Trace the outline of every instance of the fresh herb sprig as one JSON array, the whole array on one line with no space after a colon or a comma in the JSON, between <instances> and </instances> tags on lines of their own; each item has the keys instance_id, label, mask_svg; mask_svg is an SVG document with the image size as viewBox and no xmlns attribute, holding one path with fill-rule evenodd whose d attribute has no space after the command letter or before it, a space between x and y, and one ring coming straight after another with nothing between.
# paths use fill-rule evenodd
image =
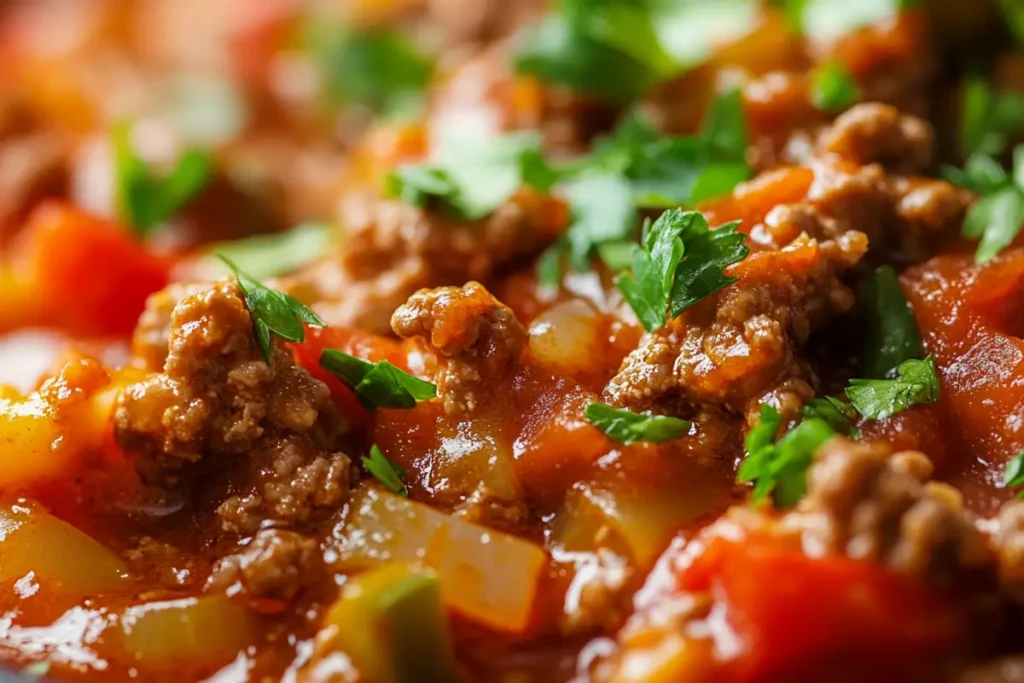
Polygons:
<instances>
[{"instance_id":1,"label":"fresh herb sprig","mask_svg":"<svg viewBox=\"0 0 1024 683\"><path fill-rule=\"evenodd\" d=\"M361 458L362 464L371 475L388 490L401 496L408 497L408 489L404 481L406 473L402 467L384 456L377 445L372 445L368 455Z\"/></svg>"},{"instance_id":2,"label":"fresh herb sprig","mask_svg":"<svg viewBox=\"0 0 1024 683\"><path fill-rule=\"evenodd\" d=\"M411 375L386 360L374 363L363 360L349 354L333 349L328 349L323 351L318 363L350 388L364 407L371 411L381 408L397 408L404 409L413 408L419 402L437 397L437 390L435 385Z\"/></svg>"},{"instance_id":3,"label":"fresh herb sprig","mask_svg":"<svg viewBox=\"0 0 1024 683\"><path fill-rule=\"evenodd\" d=\"M704 62L713 54L715 47L746 34L756 26L759 8L756 0L689 0L685 2L668 2L664 0L560 0L536 27L524 33L516 57L516 66L519 71L549 82L559 83L595 96L618 102L629 102L655 85Z\"/></svg>"},{"instance_id":4,"label":"fresh herb sprig","mask_svg":"<svg viewBox=\"0 0 1024 683\"><path fill-rule=\"evenodd\" d=\"M1024 466L1024 450L1009 461L1004 470L1002 485L1003 488L1013 488L1020 489L1016 494L1016 498L1024 498Z\"/></svg>"},{"instance_id":5,"label":"fresh herb sprig","mask_svg":"<svg viewBox=\"0 0 1024 683\"><path fill-rule=\"evenodd\" d=\"M860 300L866 323L865 371L868 378L886 378L904 361L915 358L921 358L924 354L919 331L912 311L902 291L897 274L890 266L881 266L871 273L862 286Z\"/></svg>"},{"instance_id":6,"label":"fresh herb sprig","mask_svg":"<svg viewBox=\"0 0 1024 683\"><path fill-rule=\"evenodd\" d=\"M324 93L329 102L341 104L356 103L364 106L374 113L387 116L402 116L415 112L423 102L425 90L431 78L434 66L432 59L402 32L389 28L354 28L339 26L335 21L310 21L306 26L305 42L321 71Z\"/></svg>"},{"instance_id":7,"label":"fresh herb sprig","mask_svg":"<svg viewBox=\"0 0 1024 683\"><path fill-rule=\"evenodd\" d=\"M213 171L212 157L208 152L193 148L185 152L166 176L158 177L136 153L131 142L131 126L127 121L114 125L111 132L111 141L113 152L117 209L121 219L141 237L146 237L172 217L199 192L205 187Z\"/></svg>"},{"instance_id":8,"label":"fresh herb sprig","mask_svg":"<svg viewBox=\"0 0 1024 683\"><path fill-rule=\"evenodd\" d=\"M846 391L847 398L856 410L864 417L871 420L883 419L905 410L914 405L935 403L939 400L941 389L934 359L930 356L922 360L918 359L906 360L896 367L896 376L891 379L852 379Z\"/></svg>"},{"instance_id":9,"label":"fresh herb sprig","mask_svg":"<svg viewBox=\"0 0 1024 683\"><path fill-rule=\"evenodd\" d=\"M843 400L832 397L825 397L812 399L803 409L802 414L804 419L816 418L825 422L836 433L855 438L861 438L861 432L854 424L858 414L851 404Z\"/></svg>"},{"instance_id":10,"label":"fresh herb sprig","mask_svg":"<svg viewBox=\"0 0 1024 683\"><path fill-rule=\"evenodd\" d=\"M618 277L617 286L648 332L664 327L669 319L676 317L702 299L738 280L723 273L726 267L740 261L748 255L744 234L736 232L738 222L729 223L712 230L700 212L675 209L666 212L655 222L645 227L641 246L633 245L633 272Z\"/></svg>"},{"instance_id":11,"label":"fresh herb sprig","mask_svg":"<svg viewBox=\"0 0 1024 683\"><path fill-rule=\"evenodd\" d=\"M828 112L840 112L852 106L861 94L857 82L845 67L837 62L829 62L819 67L813 74L811 84L811 102L820 110Z\"/></svg>"},{"instance_id":12,"label":"fresh herb sprig","mask_svg":"<svg viewBox=\"0 0 1024 683\"><path fill-rule=\"evenodd\" d=\"M745 156L749 141L748 128L740 90L731 90L719 96L711 106L699 133L695 136L677 137L661 135L648 121L638 115L628 116L611 136L596 143L593 154L577 163L564 187L572 218L564 237L546 252L538 268L540 283L548 287L556 286L561 281L563 260L576 272L589 271L593 256L598 254L613 273L629 267L631 256L622 263L613 257L624 253L639 228L639 209L664 209L691 205L728 193L753 174Z\"/></svg>"},{"instance_id":13,"label":"fresh herb sprig","mask_svg":"<svg viewBox=\"0 0 1024 683\"><path fill-rule=\"evenodd\" d=\"M513 133L491 138L452 139L442 146L437 161L399 167L388 175L385 182L389 194L415 206L427 207L436 204L462 220L478 220L495 211L525 184L546 192L556 178L554 171L549 167L542 153L540 136L532 133Z\"/></svg>"},{"instance_id":14,"label":"fresh herb sprig","mask_svg":"<svg viewBox=\"0 0 1024 683\"><path fill-rule=\"evenodd\" d=\"M230 268L236 279L243 294L245 304L252 318L256 340L264 358L268 364L272 362L271 341L272 334L286 341L300 343L305 340L305 328L303 323L319 327L326 327L326 323L313 311L289 294L269 288L237 267L231 260L222 255L216 255Z\"/></svg>"},{"instance_id":15,"label":"fresh herb sprig","mask_svg":"<svg viewBox=\"0 0 1024 683\"><path fill-rule=\"evenodd\" d=\"M782 417L774 407L764 404L761 410L760 421L748 434L745 441L746 454L737 471L737 482L742 483L753 483L752 501L758 503L771 493L775 507L788 507L796 504L807 491L806 473L812 462L814 452L836 433L829 423L817 417L805 417L799 424L776 441L776 436L782 424Z\"/></svg>"},{"instance_id":16,"label":"fresh herb sprig","mask_svg":"<svg viewBox=\"0 0 1024 683\"><path fill-rule=\"evenodd\" d=\"M680 438L686 435L690 427L690 423L684 419L668 416L659 416L635 413L629 410L617 409L601 402L592 402L587 407L585 413L586 419L611 439L626 445L639 441L662 443Z\"/></svg>"}]
</instances>

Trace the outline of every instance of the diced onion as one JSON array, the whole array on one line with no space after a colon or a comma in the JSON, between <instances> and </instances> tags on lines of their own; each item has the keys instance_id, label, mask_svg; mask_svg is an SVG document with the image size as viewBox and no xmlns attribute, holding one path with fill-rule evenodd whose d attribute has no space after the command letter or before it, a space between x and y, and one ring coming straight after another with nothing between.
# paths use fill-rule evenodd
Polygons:
<instances>
[{"instance_id":1,"label":"diced onion","mask_svg":"<svg viewBox=\"0 0 1024 683\"><path fill-rule=\"evenodd\" d=\"M424 505L372 487L365 487L354 496L350 520L336 533L340 541L330 564L339 571L351 571L374 566L390 561L419 561L437 572L446 605L468 618L499 630L522 632L527 626L546 555L537 545L440 512Z\"/></svg>"}]
</instances>

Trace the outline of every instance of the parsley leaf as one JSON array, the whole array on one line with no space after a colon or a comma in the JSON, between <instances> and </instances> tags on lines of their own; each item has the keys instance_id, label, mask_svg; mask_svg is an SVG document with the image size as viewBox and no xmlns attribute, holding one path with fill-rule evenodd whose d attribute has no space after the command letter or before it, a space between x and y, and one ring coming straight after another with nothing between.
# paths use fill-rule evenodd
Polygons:
<instances>
[{"instance_id":1,"label":"parsley leaf","mask_svg":"<svg viewBox=\"0 0 1024 683\"><path fill-rule=\"evenodd\" d=\"M934 361L930 356L923 360L913 359L905 361L896 367L896 379L852 379L846 391L847 396L855 409L865 418L873 420L882 419L907 409L913 405L936 403L940 397L940 385Z\"/></svg>"},{"instance_id":2,"label":"parsley leaf","mask_svg":"<svg viewBox=\"0 0 1024 683\"><path fill-rule=\"evenodd\" d=\"M162 178L157 178L142 159L135 154L130 138L131 124L123 122L112 127L111 140L113 149L117 206L120 217L141 237L147 236L170 218L205 186L212 172L213 164L211 156L206 152L196 149L187 150L177 161L170 173Z\"/></svg>"},{"instance_id":3,"label":"parsley leaf","mask_svg":"<svg viewBox=\"0 0 1024 683\"><path fill-rule=\"evenodd\" d=\"M1004 470L1004 474L1002 484L1002 488L1018 488L1024 486L1024 450L1008 462ZM1020 490L1016 495L1017 498L1024 498L1024 490Z\"/></svg>"},{"instance_id":4,"label":"parsley leaf","mask_svg":"<svg viewBox=\"0 0 1024 683\"><path fill-rule=\"evenodd\" d=\"M320 223L306 223L297 226L286 232L253 236L229 242L223 242L212 246L209 252L224 255L252 277L259 279L291 272L325 254L334 244L334 230L328 225Z\"/></svg>"},{"instance_id":5,"label":"parsley leaf","mask_svg":"<svg viewBox=\"0 0 1024 683\"><path fill-rule=\"evenodd\" d=\"M436 201L457 216L466 220L479 220L497 209L525 184L547 192L556 176L543 160L540 136L532 133L512 133L494 138L449 140L443 147L436 162L403 166L391 172L386 179L386 187L389 194L415 206L427 207Z\"/></svg>"},{"instance_id":6,"label":"parsley leaf","mask_svg":"<svg viewBox=\"0 0 1024 683\"><path fill-rule=\"evenodd\" d=\"M309 22L306 41L322 70L325 96L331 101L337 103L358 103L379 114L400 115L415 111L422 102L423 94L432 74L433 68L431 59L401 33L390 28L352 29L341 27L330 21Z\"/></svg>"},{"instance_id":7,"label":"parsley leaf","mask_svg":"<svg viewBox=\"0 0 1024 683\"><path fill-rule=\"evenodd\" d=\"M435 385L413 376L387 361L372 363L337 350L329 349L323 351L318 364L338 378L350 388L364 407L371 411L381 408L399 408L406 409L415 407L417 402L435 398L437 394Z\"/></svg>"},{"instance_id":8,"label":"parsley leaf","mask_svg":"<svg viewBox=\"0 0 1024 683\"><path fill-rule=\"evenodd\" d=\"M856 81L841 63L835 62L829 62L819 67L812 76L811 91L811 100L815 107L822 111L835 112L845 110L855 103L859 96L859 87Z\"/></svg>"},{"instance_id":9,"label":"parsley leaf","mask_svg":"<svg viewBox=\"0 0 1024 683\"><path fill-rule=\"evenodd\" d=\"M267 363L271 363L271 333L287 341L302 343L305 339L305 329L302 322L319 327L326 327L324 321L309 308L287 293L267 288L257 280L241 270L230 260L219 253L219 258L229 267L236 278L243 294L245 303L252 317L257 343Z\"/></svg>"},{"instance_id":10,"label":"parsley leaf","mask_svg":"<svg viewBox=\"0 0 1024 683\"><path fill-rule=\"evenodd\" d=\"M737 470L737 481L741 483L754 482L752 499L756 504L771 492L776 507L786 507L794 505L806 493L806 471L811 465L814 452L835 433L827 422L816 417L805 417L802 422L775 442L775 437L782 421L781 415L771 405L762 405L760 421L748 434L745 443L747 454Z\"/></svg>"},{"instance_id":11,"label":"parsley leaf","mask_svg":"<svg viewBox=\"0 0 1024 683\"><path fill-rule=\"evenodd\" d=\"M384 456L377 445L372 445L368 455L361 458L362 464L370 474L388 490L404 497L408 497L408 489L403 480L406 474L405 469Z\"/></svg>"},{"instance_id":12,"label":"parsley leaf","mask_svg":"<svg viewBox=\"0 0 1024 683\"><path fill-rule=\"evenodd\" d=\"M986 263L994 258L1015 239L1024 223L1024 191L1015 185L1009 185L976 201L971 207L965 217L961 233L966 237L981 237L975 255L975 261L980 264Z\"/></svg>"},{"instance_id":13,"label":"parsley leaf","mask_svg":"<svg viewBox=\"0 0 1024 683\"><path fill-rule=\"evenodd\" d=\"M998 156L1004 151L1011 137L1024 131L1024 98L1019 94L993 91L982 77L972 77L965 80L962 102L962 117L961 140L965 156L980 154Z\"/></svg>"},{"instance_id":14,"label":"parsley leaf","mask_svg":"<svg viewBox=\"0 0 1024 683\"><path fill-rule=\"evenodd\" d=\"M637 441L646 441L656 443L662 443L680 438L686 435L691 425L688 421L675 417L640 414L627 410L616 409L604 403L592 402L587 407L585 413L586 419L612 440L628 445Z\"/></svg>"},{"instance_id":15,"label":"parsley leaf","mask_svg":"<svg viewBox=\"0 0 1024 683\"><path fill-rule=\"evenodd\" d=\"M684 137L663 136L648 122L636 115L627 118L610 138L597 142L590 166L605 172L625 175L630 182L637 204L646 208L670 208L692 204L728 193L739 183L750 178L752 171L746 161L746 153L749 142L748 127L740 89L732 89L721 94L715 99L703 121L701 130L696 136Z\"/></svg>"},{"instance_id":16,"label":"parsley leaf","mask_svg":"<svg viewBox=\"0 0 1024 683\"><path fill-rule=\"evenodd\" d=\"M632 190L628 182L616 174L606 173L581 178L567 185L565 191L572 214L572 221L566 232L570 263L574 270L581 272L590 269L590 259L597 247L601 244L626 240L633 236L638 224L638 213L632 197Z\"/></svg>"},{"instance_id":17,"label":"parsley leaf","mask_svg":"<svg viewBox=\"0 0 1024 683\"><path fill-rule=\"evenodd\" d=\"M917 6L923 0L859 0L855 2L839 2L835 0L779 0L791 24L804 34L816 41L831 42L860 28L880 23L896 17L900 11Z\"/></svg>"},{"instance_id":18,"label":"parsley leaf","mask_svg":"<svg viewBox=\"0 0 1024 683\"><path fill-rule=\"evenodd\" d=\"M1024 44L1024 4L1017 0L1000 0L1000 5L1006 22L1016 40L1020 44Z\"/></svg>"},{"instance_id":19,"label":"parsley leaf","mask_svg":"<svg viewBox=\"0 0 1024 683\"><path fill-rule=\"evenodd\" d=\"M855 438L861 438L860 430L852 424L857 419L857 414L852 405L842 400L830 397L814 399L804 406L802 413L804 418L817 418L827 423L832 430L838 433Z\"/></svg>"},{"instance_id":20,"label":"parsley leaf","mask_svg":"<svg viewBox=\"0 0 1024 683\"><path fill-rule=\"evenodd\" d=\"M558 83L613 101L626 102L636 98L658 83L707 60L717 46L750 32L758 21L758 3L754 0L689 0L685 2L666 0L562 0L535 28L525 34L516 55L517 70L547 81Z\"/></svg>"},{"instance_id":21,"label":"parsley leaf","mask_svg":"<svg viewBox=\"0 0 1024 683\"><path fill-rule=\"evenodd\" d=\"M633 273L618 277L617 285L647 331L651 332L665 325L669 317L674 318L699 301L737 280L724 274L724 268L740 261L748 255L744 234L736 232L738 221L711 230L703 216L698 212L675 209L666 212L645 231L642 246L633 246Z\"/></svg>"},{"instance_id":22,"label":"parsley leaf","mask_svg":"<svg viewBox=\"0 0 1024 683\"><path fill-rule=\"evenodd\" d=\"M882 266L873 271L865 281L861 291L861 302L866 317L867 341L865 352L865 374L871 378L883 378L889 376L899 364L909 359L923 357L923 349L915 318L903 293L896 272L889 266Z\"/></svg>"}]
</instances>

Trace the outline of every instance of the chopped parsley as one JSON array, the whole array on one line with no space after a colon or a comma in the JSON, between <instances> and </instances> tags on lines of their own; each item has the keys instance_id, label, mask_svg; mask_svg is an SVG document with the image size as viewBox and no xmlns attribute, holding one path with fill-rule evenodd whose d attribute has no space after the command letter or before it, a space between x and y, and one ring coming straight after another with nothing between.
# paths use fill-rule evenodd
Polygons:
<instances>
[{"instance_id":1,"label":"chopped parsley","mask_svg":"<svg viewBox=\"0 0 1024 683\"><path fill-rule=\"evenodd\" d=\"M751 498L755 504L771 493L776 507L788 507L796 504L806 492L806 473L812 462L814 452L836 433L826 420L815 417L805 417L798 425L776 441L776 436L781 426L782 417L774 407L764 404L761 410L760 421L748 434L745 441L746 456L737 470L737 481L741 483L755 483Z\"/></svg>"},{"instance_id":2,"label":"chopped parsley","mask_svg":"<svg viewBox=\"0 0 1024 683\"><path fill-rule=\"evenodd\" d=\"M253 236L229 242L218 243L211 248L211 252L225 256L252 277L260 279L291 272L325 254L334 243L334 231L330 225L319 223L307 223L295 227L286 232Z\"/></svg>"},{"instance_id":3,"label":"chopped parsley","mask_svg":"<svg viewBox=\"0 0 1024 683\"><path fill-rule=\"evenodd\" d=\"M412 376L386 360L375 363L369 362L337 350L328 349L323 351L319 361L321 366L339 379L354 392L357 398L366 409L371 411L381 408L399 408L406 409L415 407L418 402L437 397L436 385Z\"/></svg>"},{"instance_id":4,"label":"chopped parsley","mask_svg":"<svg viewBox=\"0 0 1024 683\"><path fill-rule=\"evenodd\" d=\"M934 360L931 356L922 360L914 359L903 361L896 369L896 376L892 379L853 379L846 390L846 394L852 405L863 417L873 420L882 419L903 411L916 404L934 404L940 399L940 385Z\"/></svg>"},{"instance_id":5,"label":"chopped parsley","mask_svg":"<svg viewBox=\"0 0 1024 683\"><path fill-rule=\"evenodd\" d=\"M1017 0L1000 0L1000 4L1004 18L1011 32L1016 40L1020 44L1024 44L1024 4Z\"/></svg>"},{"instance_id":6,"label":"chopped parsley","mask_svg":"<svg viewBox=\"0 0 1024 683\"><path fill-rule=\"evenodd\" d=\"M717 46L748 33L757 24L758 6L757 0L689 0L683 3L664 0L560 0L538 25L524 35L516 55L516 66L519 71L549 82L557 83L613 101L626 102L636 98L655 85L707 60Z\"/></svg>"},{"instance_id":7,"label":"chopped parsley","mask_svg":"<svg viewBox=\"0 0 1024 683\"><path fill-rule=\"evenodd\" d=\"M857 418L857 413L851 404L843 400L831 397L814 399L804 406L802 413L803 419L816 418L826 422L834 432L855 438L860 438L862 432L853 424Z\"/></svg>"},{"instance_id":8,"label":"chopped parsley","mask_svg":"<svg viewBox=\"0 0 1024 683\"><path fill-rule=\"evenodd\" d=\"M512 133L492 138L451 140L441 148L437 161L400 167L391 172L385 181L388 193L410 204L426 208L437 204L464 220L478 220L495 211L521 187L527 185L546 192L555 180L555 173L547 164L542 154L540 137L532 133Z\"/></svg>"},{"instance_id":9,"label":"chopped parsley","mask_svg":"<svg viewBox=\"0 0 1024 683\"><path fill-rule=\"evenodd\" d=\"M326 328L324 321L314 312L289 294L266 287L256 279L241 270L230 260L222 255L217 255L229 267L236 278L243 294L245 303L252 317L257 343L267 363L271 363L271 333L287 341L300 343L305 340L305 329L303 323Z\"/></svg>"},{"instance_id":10,"label":"chopped parsley","mask_svg":"<svg viewBox=\"0 0 1024 683\"><path fill-rule=\"evenodd\" d=\"M1017 488L1024 487L1024 450L1009 461L1005 467L1002 485L1003 488ZM1024 498L1024 489L1017 491L1016 498Z\"/></svg>"},{"instance_id":11,"label":"chopped parsley","mask_svg":"<svg viewBox=\"0 0 1024 683\"><path fill-rule=\"evenodd\" d=\"M121 219L141 237L146 237L169 219L207 184L213 169L212 157L207 152L197 149L188 149L177 161L175 165L165 177L157 177L142 159L137 156L131 142L131 126L126 121L112 127L111 138L113 152L117 208Z\"/></svg>"},{"instance_id":12,"label":"chopped parsley","mask_svg":"<svg viewBox=\"0 0 1024 683\"><path fill-rule=\"evenodd\" d=\"M538 279L545 286L556 286L561 279L563 256L577 273L589 270L592 258L596 253L614 273L628 268L632 261L630 242L634 240L638 225L638 208L657 209L689 205L728 193L753 174L745 158L749 135L740 90L730 90L717 98L711 107L699 134L691 137L672 137L660 135L648 121L637 115L627 117L613 135L597 143L593 154L567 173L574 178L563 185L572 218L564 238L549 249L538 265Z\"/></svg>"},{"instance_id":13,"label":"chopped parsley","mask_svg":"<svg viewBox=\"0 0 1024 683\"><path fill-rule=\"evenodd\" d=\"M897 274L890 266L882 266L873 271L866 280L861 290L861 302L866 321L867 343L865 349L865 372L869 378L886 378L904 361L924 356L923 349L916 321L901 288Z\"/></svg>"},{"instance_id":14,"label":"chopped parsley","mask_svg":"<svg viewBox=\"0 0 1024 683\"><path fill-rule=\"evenodd\" d=\"M903 10L912 8L921 4L924 0L858 0L854 2L843 2L835 0L776 0L783 8L792 26L812 40L823 42L831 42L858 29L880 23L894 18Z\"/></svg>"},{"instance_id":15,"label":"chopped parsley","mask_svg":"<svg viewBox=\"0 0 1024 683\"><path fill-rule=\"evenodd\" d=\"M361 458L362 464L371 475L388 490L404 497L408 497L408 489L403 480L406 474L404 468L385 457L377 445L372 445L369 454Z\"/></svg>"},{"instance_id":16,"label":"chopped parsley","mask_svg":"<svg viewBox=\"0 0 1024 683\"><path fill-rule=\"evenodd\" d=\"M982 77L972 77L965 80L962 101L961 145L965 156L969 157L975 154L998 156L1005 150L1011 137L1024 130L1024 97L1016 93L994 91Z\"/></svg>"},{"instance_id":17,"label":"chopped parsley","mask_svg":"<svg viewBox=\"0 0 1024 683\"><path fill-rule=\"evenodd\" d=\"M328 21L308 23L307 42L322 71L325 96L328 100L338 103L359 103L375 113L393 116L415 112L422 102L425 89L433 72L432 60L401 32L389 28L347 29Z\"/></svg>"},{"instance_id":18,"label":"chopped parsley","mask_svg":"<svg viewBox=\"0 0 1024 683\"><path fill-rule=\"evenodd\" d=\"M811 100L815 107L822 111L835 112L845 110L855 103L859 96L859 87L856 81L841 63L829 62L817 68L812 77L811 88Z\"/></svg>"},{"instance_id":19,"label":"chopped parsley","mask_svg":"<svg viewBox=\"0 0 1024 683\"><path fill-rule=\"evenodd\" d=\"M980 198L970 207L963 224L962 235L980 240L974 259L979 264L992 260L1017 237L1024 222L1024 145L1014 148L1012 173L1008 173L998 160L1005 152L1011 138L1024 132L1024 98L1015 93L994 92L982 78L966 80L963 99L961 143L967 158L963 170L947 166L941 169L944 177L979 194Z\"/></svg>"},{"instance_id":20,"label":"chopped parsley","mask_svg":"<svg viewBox=\"0 0 1024 683\"><path fill-rule=\"evenodd\" d=\"M637 441L646 441L656 443L662 443L680 438L686 435L691 423L681 418L640 414L627 410L617 409L601 402L592 402L587 407L585 413L586 419L612 440L628 445Z\"/></svg>"},{"instance_id":21,"label":"chopped parsley","mask_svg":"<svg viewBox=\"0 0 1024 683\"><path fill-rule=\"evenodd\" d=\"M694 304L737 280L724 274L724 269L746 257L750 250L745 245L746 235L736 232L738 221L711 230L700 212L673 209L662 214L657 221L645 227L641 246L633 245L632 272L618 277L618 287L644 327L649 332L660 328Z\"/></svg>"}]
</instances>

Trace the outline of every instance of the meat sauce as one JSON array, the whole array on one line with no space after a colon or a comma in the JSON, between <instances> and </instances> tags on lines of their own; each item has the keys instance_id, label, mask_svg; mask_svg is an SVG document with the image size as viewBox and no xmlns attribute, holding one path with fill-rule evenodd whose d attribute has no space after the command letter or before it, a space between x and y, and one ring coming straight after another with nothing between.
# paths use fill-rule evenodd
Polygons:
<instances>
[{"instance_id":1,"label":"meat sauce","mask_svg":"<svg viewBox=\"0 0 1024 683\"><path fill-rule=\"evenodd\" d=\"M1005 682L1020 680L1018 631L1024 609L1024 372L1022 191L1008 163L1024 133L1024 87L1013 5L933 0L860 13L826 2L513 2L434 0L251 3L106 0L88 3L14 3L0 10L0 184L0 680L183 681L614 683L854 681Z\"/></svg>"}]
</instances>

